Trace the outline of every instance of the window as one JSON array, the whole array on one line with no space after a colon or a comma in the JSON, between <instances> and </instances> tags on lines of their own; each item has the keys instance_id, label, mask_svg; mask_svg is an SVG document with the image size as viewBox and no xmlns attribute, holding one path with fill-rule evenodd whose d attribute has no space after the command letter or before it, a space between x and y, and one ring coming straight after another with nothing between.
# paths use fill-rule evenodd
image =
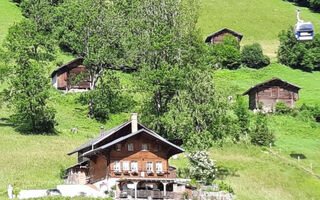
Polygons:
<instances>
[{"instance_id":1,"label":"window","mask_svg":"<svg viewBox=\"0 0 320 200\"><path fill-rule=\"evenodd\" d=\"M114 171L121 171L120 161L114 161Z\"/></svg>"},{"instance_id":2,"label":"window","mask_svg":"<svg viewBox=\"0 0 320 200\"><path fill-rule=\"evenodd\" d=\"M146 144L142 144L142 150L144 151L148 150L148 145Z\"/></svg>"},{"instance_id":3,"label":"window","mask_svg":"<svg viewBox=\"0 0 320 200\"><path fill-rule=\"evenodd\" d=\"M146 169L146 170L151 172L152 170L153 172L153 163L151 162L147 162Z\"/></svg>"},{"instance_id":4,"label":"window","mask_svg":"<svg viewBox=\"0 0 320 200\"><path fill-rule=\"evenodd\" d=\"M117 144L116 147L116 151L121 151L121 144Z\"/></svg>"},{"instance_id":5,"label":"window","mask_svg":"<svg viewBox=\"0 0 320 200\"><path fill-rule=\"evenodd\" d=\"M160 161L158 162L156 162L156 171L158 172L162 172L163 170L162 166L162 162Z\"/></svg>"},{"instance_id":6,"label":"window","mask_svg":"<svg viewBox=\"0 0 320 200\"><path fill-rule=\"evenodd\" d=\"M129 143L128 146L128 151L134 151L133 143Z\"/></svg>"},{"instance_id":7,"label":"window","mask_svg":"<svg viewBox=\"0 0 320 200\"><path fill-rule=\"evenodd\" d=\"M131 171L137 172L138 170L138 165L137 161L132 161L131 164Z\"/></svg>"},{"instance_id":8,"label":"window","mask_svg":"<svg viewBox=\"0 0 320 200\"><path fill-rule=\"evenodd\" d=\"M123 170L125 171L129 171L129 162L128 161L124 161L123 164Z\"/></svg>"}]
</instances>

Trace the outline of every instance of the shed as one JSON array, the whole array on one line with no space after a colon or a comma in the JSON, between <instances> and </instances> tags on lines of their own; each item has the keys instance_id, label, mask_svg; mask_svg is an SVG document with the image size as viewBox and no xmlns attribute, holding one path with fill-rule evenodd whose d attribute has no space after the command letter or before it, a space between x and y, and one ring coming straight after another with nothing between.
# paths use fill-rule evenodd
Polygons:
<instances>
[{"instance_id":1,"label":"shed","mask_svg":"<svg viewBox=\"0 0 320 200\"><path fill-rule=\"evenodd\" d=\"M223 38L227 35L231 35L235 37L239 42L240 43L243 37L243 35L232 30L227 28L224 28L208 36L207 37L205 41L207 43L215 44L218 43L222 42Z\"/></svg>"},{"instance_id":2,"label":"shed","mask_svg":"<svg viewBox=\"0 0 320 200\"><path fill-rule=\"evenodd\" d=\"M262 109L268 112L273 111L275 106L277 102L281 101L291 108L295 107L295 103L299 97L299 91L301 87L295 85L287 82L278 78L275 78L253 86L245 92L244 91L243 95L249 95L249 109L253 110L259 108L259 105L262 104Z\"/></svg>"},{"instance_id":3,"label":"shed","mask_svg":"<svg viewBox=\"0 0 320 200\"><path fill-rule=\"evenodd\" d=\"M79 57L75 59L65 64L64 64L52 72L51 76L52 80L52 84L56 89L68 91L73 90L89 90L90 88L90 76L87 69L86 68L83 64L84 59L81 57Z\"/></svg>"}]
</instances>

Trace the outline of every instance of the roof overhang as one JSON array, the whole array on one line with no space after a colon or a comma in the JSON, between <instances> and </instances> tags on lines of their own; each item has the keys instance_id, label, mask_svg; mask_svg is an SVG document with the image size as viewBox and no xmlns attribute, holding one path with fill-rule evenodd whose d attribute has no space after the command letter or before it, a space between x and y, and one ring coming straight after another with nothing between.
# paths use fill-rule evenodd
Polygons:
<instances>
[{"instance_id":1,"label":"roof overhang","mask_svg":"<svg viewBox=\"0 0 320 200\"><path fill-rule=\"evenodd\" d=\"M247 95L253 90L259 87L262 87L269 84L274 81L279 81L281 82L286 86L292 87L298 89L296 90L300 90L301 88L301 87L290 83L283 80L279 78L274 78L272 79L258 84L253 86L247 90L247 91L242 94L243 95Z\"/></svg>"},{"instance_id":2,"label":"roof overhang","mask_svg":"<svg viewBox=\"0 0 320 200\"><path fill-rule=\"evenodd\" d=\"M76 58L64 64L58 68L54 70L51 74L51 77L54 77L55 75L56 74L61 70L67 67L71 64L76 63L76 62L83 63L84 58L83 57L80 57Z\"/></svg>"},{"instance_id":3,"label":"roof overhang","mask_svg":"<svg viewBox=\"0 0 320 200\"><path fill-rule=\"evenodd\" d=\"M239 37L240 41L242 40L243 36L243 35L232 30L228 28L224 28L222 29L221 29L215 32L208 36L207 37L205 41L206 43L210 43L211 42L211 38L216 36L220 34L225 31L226 31L233 35L237 37Z\"/></svg>"},{"instance_id":4,"label":"roof overhang","mask_svg":"<svg viewBox=\"0 0 320 200\"><path fill-rule=\"evenodd\" d=\"M141 133L145 133L148 134L153 137L174 148L176 150L174 154L176 154L181 153L185 151L184 149L168 141L162 137L155 133L149 130L143 129L141 129L137 131L124 136L110 142L102 146L84 153L82 156L82 157L86 157L98 154L100 152L116 144L125 140Z\"/></svg>"}]
</instances>

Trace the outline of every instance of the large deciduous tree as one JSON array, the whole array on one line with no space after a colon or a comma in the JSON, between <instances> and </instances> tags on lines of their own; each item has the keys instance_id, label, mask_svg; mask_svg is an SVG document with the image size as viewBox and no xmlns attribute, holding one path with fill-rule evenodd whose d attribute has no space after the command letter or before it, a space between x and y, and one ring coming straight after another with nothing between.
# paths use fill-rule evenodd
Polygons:
<instances>
[{"instance_id":1,"label":"large deciduous tree","mask_svg":"<svg viewBox=\"0 0 320 200\"><path fill-rule=\"evenodd\" d=\"M19 131L40 133L53 131L55 122L55 111L46 104L49 97L48 90L49 84L49 80L45 75L44 65L46 61L52 60L54 57L54 51L50 37L39 29L37 25L31 20L24 19L19 23L12 26L4 43L5 51L4 56L7 62L5 70L10 73L5 73L3 78L8 81L9 85L3 92L3 97L14 109L14 114L10 117Z\"/></svg>"}]
</instances>

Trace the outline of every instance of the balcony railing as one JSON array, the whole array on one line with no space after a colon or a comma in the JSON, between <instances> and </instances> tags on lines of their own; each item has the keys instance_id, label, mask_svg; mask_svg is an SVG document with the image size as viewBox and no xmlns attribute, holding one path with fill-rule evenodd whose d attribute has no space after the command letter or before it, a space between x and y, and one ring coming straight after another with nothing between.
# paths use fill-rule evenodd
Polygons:
<instances>
[{"instance_id":1,"label":"balcony railing","mask_svg":"<svg viewBox=\"0 0 320 200\"><path fill-rule=\"evenodd\" d=\"M163 191L155 190L137 190L137 198L146 198L150 197L155 198L163 198ZM128 196L135 197L135 191L133 190L122 190L120 194L120 198L128 198Z\"/></svg>"},{"instance_id":2,"label":"balcony railing","mask_svg":"<svg viewBox=\"0 0 320 200\"><path fill-rule=\"evenodd\" d=\"M163 176L168 175L172 172L170 171L151 171L143 170L145 171L137 170L139 171L125 170L122 171L118 170L111 170L110 174L117 176L125 175L126 176L139 176L146 177L150 176L154 177L155 175L163 177Z\"/></svg>"}]
</instances>

